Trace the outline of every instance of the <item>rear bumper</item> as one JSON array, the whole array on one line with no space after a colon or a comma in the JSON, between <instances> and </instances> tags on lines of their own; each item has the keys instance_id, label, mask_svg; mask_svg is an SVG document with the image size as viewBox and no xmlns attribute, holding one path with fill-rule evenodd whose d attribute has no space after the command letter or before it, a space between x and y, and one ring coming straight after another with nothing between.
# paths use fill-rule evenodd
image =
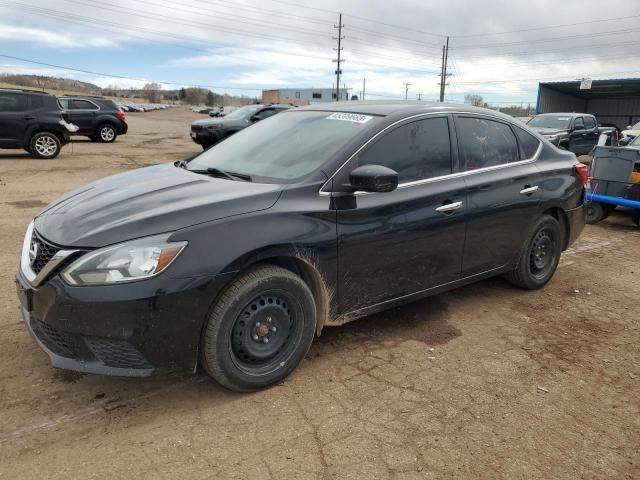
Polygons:
<instances>
[{"instance_id":1,"label":"rear bumper","mask_svg":"<svg viewBox=\"0 0 640 480\"><path fill-rule=\"evenodd\" d=\"M567 248L573 244L578 238L581 234L585 226L586 222L586 210L583 205L578 207L570 210L565 210L569 224L569 237L567 242L566 247Z\"/></svg>"},{"instance_id":2,"label":"rear bumper","mask_svg":"<svg viewBox=\"0 0 640 480\"><path fill-rule=\"evenodd\" d=\"M118 126L117 125L117 130L119 135L125 135L128 131L128 125L126 122L122 121L121 120Z\"/></svg>"}]
</instances>

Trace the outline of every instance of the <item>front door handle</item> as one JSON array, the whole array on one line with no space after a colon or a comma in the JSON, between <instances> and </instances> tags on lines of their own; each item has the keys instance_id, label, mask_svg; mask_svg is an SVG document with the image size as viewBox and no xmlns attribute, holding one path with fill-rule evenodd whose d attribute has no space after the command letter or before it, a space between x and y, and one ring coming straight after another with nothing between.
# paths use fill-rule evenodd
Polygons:
<instances>
[{"instance_id":1,"label":"front door handle","mask_svg":"<svg viewBox=\"0 0 640 480\"><path fill-rule=\"evenodd\" d=\"M446 213L450 213L462 207L463 203L460 201L456 202L454 202L445 204L435 209L437 212Z\"/></svg>"},{"instance_id":2,"label":"front door handle","mask_svg":"<svg viewBox=\"0 0 640 480\"><path fill-rule=\"evenodd\" d=\"M537 191L538 191L539 187L540 186L531 186L525 185L525 188L519 192L522 195L531 195Z\"/></svg>"}]
</instances>

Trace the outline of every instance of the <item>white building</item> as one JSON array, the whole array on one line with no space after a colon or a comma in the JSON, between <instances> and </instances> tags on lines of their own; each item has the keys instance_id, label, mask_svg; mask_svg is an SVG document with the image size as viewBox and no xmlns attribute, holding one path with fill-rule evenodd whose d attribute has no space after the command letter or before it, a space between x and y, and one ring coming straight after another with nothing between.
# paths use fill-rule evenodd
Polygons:
<instances>
[{"instance_id":1,"label":"white building","mask_svg":"<svg viewBox=\"0 0 640 480\"><path fill-rule=\"evenodd\" d=\"M287 89L263 90L262 95L262 99L263 103L292 103L302 105L311 103L336 102L336 93L335 88L289 88ZM340 101L350 100L350 89L346 89L340 88Z\"/></svg>"}]
</instances>

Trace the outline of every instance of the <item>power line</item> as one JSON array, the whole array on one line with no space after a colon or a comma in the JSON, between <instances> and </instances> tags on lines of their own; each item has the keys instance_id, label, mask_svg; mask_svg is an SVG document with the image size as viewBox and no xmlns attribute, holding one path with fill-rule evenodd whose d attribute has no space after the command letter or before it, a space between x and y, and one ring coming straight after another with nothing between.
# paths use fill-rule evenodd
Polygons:
<instances>
[{"instance_id":1,"label":"power line","mask_svg":"<svg viewBox=\"0 0 640 480\"><path fill-rule=\"evenodd\" d=\"M69 13L46 9L30 5L13 2L23 7L22 13L49 17L64 20L65 23L88 24L91 28L119 34L123 33L131 37L149 41L155 40L142 35L136 35L131 32L139 32L161 38L170 38L191 43L201 43L209 45L210 41L192 36L178 35L174 33L150 29L145 27L125 26L119 23L96 19L92 17L81 16ZM271 49L267 52L279 53L286 56L298 57L331 61L331 57L324 57L317 55L302 54L289 51L280 51L276 49ZM424 64L418 64L416 60L411 61L407 59L402 65L406 70L420 71L424 70ZM394 68L393 65L378 63L362 60L353 63L368 66L375 66L381 68ZM404 60L404 57L379 56L368 52L361 52L369 57L391 60L397 64L399 60ZM266 65L272 65L273 63L250 59L250 63ZM224 53L225 58L237 59L246 61L248 59L241 57L235 57L230 54ZM207 54L216 55L210 49L198 49ZM192 47L182 47L192 52ZM106 28L103 24L108 24L113 28ZM114 28L119 29L117 32Z\"/></svg>"},{"instance_id":2,"label":"power line","mask_svg":"<svg viewBox=\"0 0 640 480\"><path fill-rule=\"evenodd\" d=\"M190 86L202 88L213 88L221 90L234 90L257 91L262 91L262 88L234 87L203 84L192 84L185 82L178 82L146 79L98 72L53 64L4 54L0 53L0 57L33 64L70 71L94 75L111 78L124 79L138 81L149 82L154 81L161 84L179 86Z\"/></svg>"},{"instance_id":3,"label":"power line","mask_svg":"<svg viewBox=\"0 0 640 480\"><path fill-rule=\"evenodd\" d=\"M442 39L446 35L409 28L405 25L399 25L381 21L357 15L346 12L345 17L352 18L372 23L374 23L400 29L404 31L412 31L426 35ZM338 14L339 12L322 8L299 4L297 3L284 0L270 0L270 1L300 8L307 9L329 13Z\"/></svg>"},{"instance_id":4,"label":"power line","mask_svg":"<svg viewBox=\"0 0 640 480\"><path fill-rule=\"evenodd\" d=\"M616 17L604 19L598 19L586 21L563 24L559 24L548 26L534 27L508 31L480 33L459 35L452 36L455 38L464 38L486 36L491 36L507 34L520 33L532 31L536 31L550 29L567 27L590 24L612 21L623 20L640 17L640 14L636 15L629 15L622 17Z\"/></svg>"},{"instance_id":5,"label":"power line","mask_svg":"<svg viewBox=\"0 0 640 480\"><path fill-rule=\"evenodd\" d=\"M620 29L602 32L564 36L546 38L542 39L536 39L514 42L504 42L491 44L469 45L465 46L465 45L455 47L456 50L474 50L484 48L502 47L525 44L552 42L560 40L568 40L584 38L589 38L613 35L636 33L640 31L637 27L633 29L621 30Z\"/></svg>"},{"instance_id":6,"label":"power line","mask_svg":"<svg viewBox=\"0 0 640 480\"><path fill-rule=\"evenodd\" d=\"M576 75L573 76L542 78L514 79L500 79L502 80L490 79L476 81L458 82L459 85L470 85L485 84L508 83L522 82L539 81L551 81L555 80L562 79L576 80ZM600 76L619 75L636 74L640 72L640 70L632 70L628 71L609 72L595 73L591 77Z\"/></svg>"}]
</instances>

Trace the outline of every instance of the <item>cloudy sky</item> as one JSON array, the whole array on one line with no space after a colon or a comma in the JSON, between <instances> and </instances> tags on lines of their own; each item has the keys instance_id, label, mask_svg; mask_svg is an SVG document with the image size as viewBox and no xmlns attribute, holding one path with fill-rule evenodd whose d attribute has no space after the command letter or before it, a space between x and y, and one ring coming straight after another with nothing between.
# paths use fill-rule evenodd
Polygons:
<instances>
[{"instance_id":1,"label":"cloudy sky","mask_svg":"<svg viewBox=\"0 0 640 480\"><path fill-rule=\"evenodd\" d=\"M213 91L256 96L264 88L291 87L331 87L334 82L337 12L343 13L343 82L358 95L366 77L368 98L404 98L405 82L409 82L409 99L437 99L442 43L450 36L449 72L447 98L458 102L467 93L476 93L495 103L535 102L538 80L569 80L583 77L610 78L640 76L640 1L590 0L563 2L556 0L450 0L446 2L431 0L189 0L0 0L0 72L45 74L79 79L100 85L139 86L148 81L166 82L165 87L196 85L210 87ZM57 65L85 71L62 70Z\"/></svg>"}]
</instances>

